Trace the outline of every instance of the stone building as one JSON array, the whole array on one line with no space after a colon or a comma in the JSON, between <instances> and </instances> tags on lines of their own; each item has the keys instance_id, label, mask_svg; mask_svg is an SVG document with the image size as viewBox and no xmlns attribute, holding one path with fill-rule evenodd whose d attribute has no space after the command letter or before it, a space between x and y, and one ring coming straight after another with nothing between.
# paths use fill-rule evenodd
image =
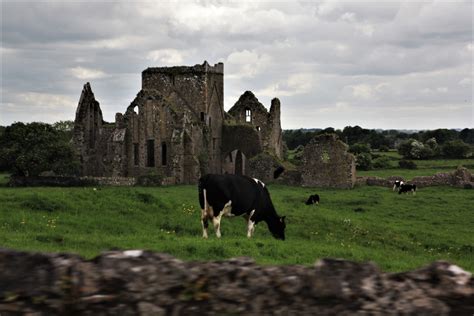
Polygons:
<instances>
[{"instance_id":1,"label":"stone building","mask_svg":"<svg viewBox=\"0 0 474 316\"><path fill-rule=\"evenodd\" d=\"M142 72L142 88L123 114L117 112L114 123L104 123L99 103L95 98L89 83L85 83L76 112L73 141L81 164L81 174L89 176L122 176L135 177L145 175L156 175L162 177L165 183L196 183L200 175L206 173L226 173L248 174L246 160L264 151L282 159L282 134L280 122L280 101L274 98L269 113L258 101L251 92L244 93L230 111L226 114L223 103L224 69L222 62L211 66L206 61L202 65L171 67L149 68Z\"/></svg>"},{"instance_id":2,"label":"stone building","mask_svg":"<svg viewBox=\"0 0 474 316\"><path fill-rule=\"evenodd\" d=\"M324 134L316 136L305 146L299 171L301 175L301 184L304 186L342 188L353 188L356 182L356 173L355 156L348 152L348 146L339 139L336 134Z\"/></svg>"}]
</instances>

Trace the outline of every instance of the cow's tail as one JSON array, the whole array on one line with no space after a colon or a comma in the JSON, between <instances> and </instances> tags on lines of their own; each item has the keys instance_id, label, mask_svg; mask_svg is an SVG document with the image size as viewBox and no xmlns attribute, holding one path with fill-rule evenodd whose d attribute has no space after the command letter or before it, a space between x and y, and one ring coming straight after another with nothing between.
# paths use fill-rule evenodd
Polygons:
<instances>
[{"instance_id":1,"label":"cow's tail","mask_svg":"<svg viewBox=\"0 0 474 316\"><path fill-rule=\"evenodd\" d=\"M199 180L198 184L198 188L199 202L201 209L205 209L205 204L204 187L204 180L202 176Z\"/></svg>"},{"instance_id":2,"label":"cow's tail","mask_svg":"<svg viewBox=\"0 0 474 316\"><path fill-rule=\"evenodd\" d=\"M413 195L416 195L417 186L414 184L413 185Z\"/></svg>"}]
</instances>

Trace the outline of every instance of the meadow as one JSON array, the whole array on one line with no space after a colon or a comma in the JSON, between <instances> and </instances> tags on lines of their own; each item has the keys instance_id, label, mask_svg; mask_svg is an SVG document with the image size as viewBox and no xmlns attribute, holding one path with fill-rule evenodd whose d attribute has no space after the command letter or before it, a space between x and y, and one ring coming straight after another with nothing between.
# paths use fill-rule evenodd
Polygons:
<instances>
[{"instance_id":1,"label":"meadow","mask_svg":"<svg viewBox=\"0 0 474 316\"><path fill-rule=\"evenodd\" d=\"M360 261L375 261L384 271L403 271L419 267L439 259L447 260L474 272L474 211L474 191L448 187L433 187L420 189L417 195L399 195L387 188L363 186L351 190L313 189L269 184L269 189L279 215L287 215L286 241L273 239L264 223L258 224L253 239L246 238L246 222L241 218L224 218L221 223L222 239L217 239L211 226L209 239L203 240L196 186L143 187L25 188L0 187L0 247L33 251L70 252L91 258L103 251L113 249L146 249L169 253L183 260L217 260L240 256L251 256L260 264L295 264L312 265L318 258L331 257ZM321 205L306 206L303 201L314 192L321 196Z\"/></svg>"},{"instance_id":2,"label":"meadow","mask_svg":"<svg viewBox=\"0 0 474 316\"><path fill-rule=\"evenodd\" d=\"M380 169L376 169L364 171L360 170L357 171L357 176L375 176L385 178L396 175L402 177L406 180L410 180L418 176L428 176L443 172L451 172L459 166L463 166L467 168L472 172L474 172L474 159L438 159L416 160L412 160L417 164L417 169L404 169L399 167L398 162L403 158L395 151L384 152L374 151L371 153L375 156L386 156L390 158L390 165L388 168Z\"/></svg>"}]
</instances>

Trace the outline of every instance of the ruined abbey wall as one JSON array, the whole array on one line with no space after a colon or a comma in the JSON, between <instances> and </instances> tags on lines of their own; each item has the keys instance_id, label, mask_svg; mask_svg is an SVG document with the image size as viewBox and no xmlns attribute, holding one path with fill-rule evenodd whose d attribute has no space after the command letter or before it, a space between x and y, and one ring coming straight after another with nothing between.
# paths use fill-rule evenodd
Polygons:
<instances>
[{"instance_id":1,"label":"ruined abbey wall","mask_svg":"<svg viewBox=\"0 0 474 316\"><path fill-rule=\"evenodd\" d=\"M123 114L117 112L114 124L104 123L99 104L95 99L89 83L85 84L79 103L75 123L74 143L82 166L82 175L87 176L131 177L148 176L158 176L163 178L163 183L196 183L200 175L208 173L233 173L246 174L250 171L246 169L247 155L255 155L263 151L268 151L278 157L282 157L282 149L280 118L280 102L275 98L268 113L251 92L246 92L240 99L251 105L254 112L250 123L243 122L240 116L234 117L223 110L223 63L211 66L206 61L201 65L172 67L148 68L142 72L142 88ZM225 129L225 119L232 122L231 125L245 125L254 131L247 136L253 138L249 143L243 143L241 139L249 139L243 135L223 135L232 129ZM247 150L249 144L255 144L251 151Z\"/></svg>"},{"instance_id":2,"label":"ruined abbey wall","mask_svg":"<svg viewBox=\"0 0 474 316\"><path fill-rule=\"evenodd\" d=\"M356 175L355 158L352 154L348 152L348 146L344 143L334 134L324 134L316 136L305 146L301 163L298 169L301 173L302 185L307 186L341 188L353 188L356 182Z\"/></svg>"},{"instance_id":3,"label":"ruined abbey wall","mask_svg":"<svg viewBox=\"0 0 474 316\"><path fill-rule=\"evenodd\" d=\"M264 151L272 154L281 159L283 159L283 154L282 133L280 117L280 101L276 98L272 99L270 110L269 112L258 100L252 92L246 91L228 112L232 117L236 123L251 126L255 129L258 135L258 138Z\"/></svg>"}]
</instances>

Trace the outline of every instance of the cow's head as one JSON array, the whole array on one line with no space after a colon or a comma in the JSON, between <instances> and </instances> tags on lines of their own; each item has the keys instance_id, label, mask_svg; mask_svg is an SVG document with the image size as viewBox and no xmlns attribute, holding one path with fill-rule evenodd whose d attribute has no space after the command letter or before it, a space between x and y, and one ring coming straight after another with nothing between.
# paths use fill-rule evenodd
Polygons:
<instances>
[{"instance_id":1,"label":"cow's head","mask_svg":"<svg viewBox=\"0 0 474 316\"><path fill-rule=\"evenodd\" d=\"M286 226L285 221L285 216L281 216L283 217L277 217L277 219L270 224L269 227L270 231L274 237L278 239L285 240L285 230Z\"/></svg>"}]
</instances>

